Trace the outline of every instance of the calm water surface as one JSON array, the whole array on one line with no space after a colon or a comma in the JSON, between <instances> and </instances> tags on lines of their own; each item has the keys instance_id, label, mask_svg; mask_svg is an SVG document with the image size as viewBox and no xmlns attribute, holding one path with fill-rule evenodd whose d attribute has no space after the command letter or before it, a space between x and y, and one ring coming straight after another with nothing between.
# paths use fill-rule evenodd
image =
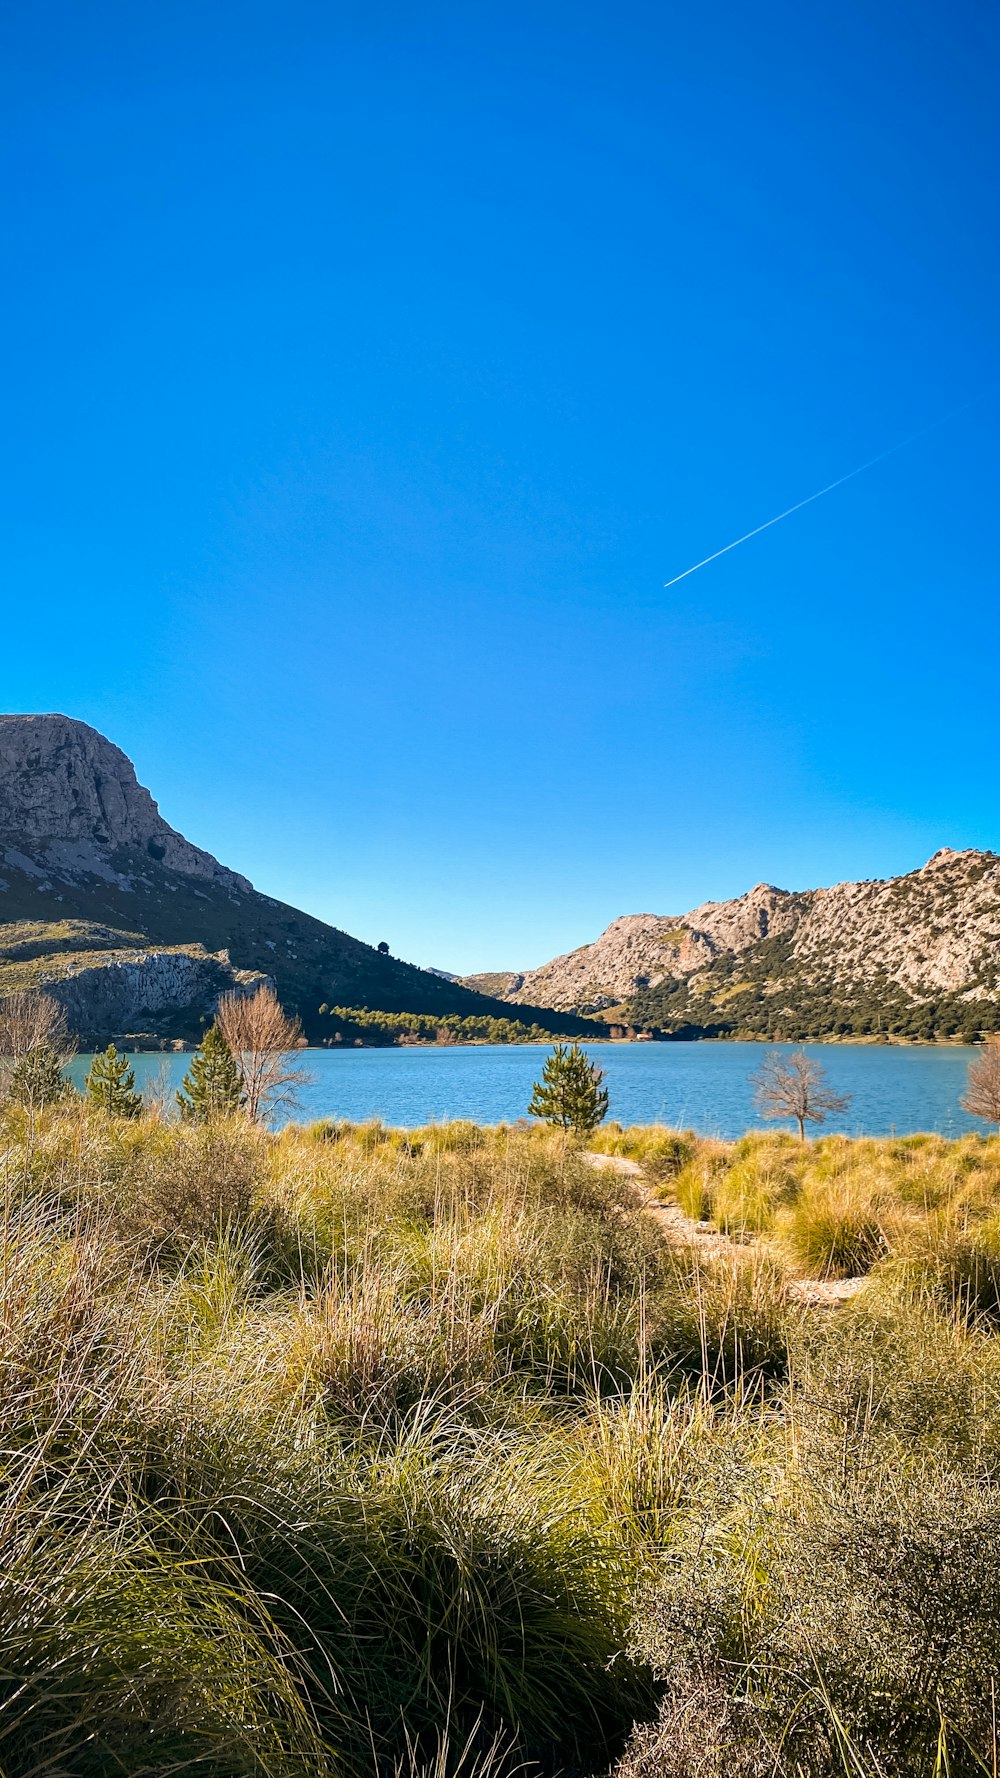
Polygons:
<instances>
[{"instance_id":1,"label":"calm water surface","mask_svg":"<svg viewBox=\"0 0 1000 1778\"><path fill-rule=\"evenodd\" d=\"M304 1122L323 1116L358 1121L376 1117L403 1127L459 1118L494 1124L523 1117L546 1051L542 1046L482 1046L432 1048L317 1050L302 1054L302 1070L308 1075L295 1116ZM611 1099L610 1116L626 1124L659 1122L732 1139L759 1122L748 1077L767 1053L764 1044L675 1042L654 1044L596 1044L585 1046L604 1069ZM889 1046L844 1044L803 1046L823 1064L831 1087L852 1094L850 1108L824 1127L850 1134L883 1135L933 1131L952 1136L986 1127L962 1111L958 1102L975 1049L963 1046ZM138 1086L162 1078L175 1088L190 1064L188 1055L143 1054L133 1058ZM89 1058L80 1057L71 1071L79 1084Z\"/></svg>"}]
</instances>

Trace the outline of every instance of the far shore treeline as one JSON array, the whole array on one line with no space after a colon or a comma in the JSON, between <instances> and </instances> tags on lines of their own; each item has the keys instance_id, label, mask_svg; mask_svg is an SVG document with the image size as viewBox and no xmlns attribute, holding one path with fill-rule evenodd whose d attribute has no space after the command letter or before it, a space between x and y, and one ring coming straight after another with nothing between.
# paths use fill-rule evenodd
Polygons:
<instances>
[{"instance_id":1,"label":"far shore treeline","mask_svg":"<svg viewBox=\"0 0 1000 1778\"><path fill-rule=\"evenodd\" d=\"M567 1035L599 1040L610 1035L609 1029L589 1020L566 1018L555 1021L559 1028L517 1018L482 1015L399 1013L348 1007L320 1005L319 1024L313 1028L313 1040L324 1046L340 1044L360 1044L379 1047L412 1043L489 1043L493 1044L552 1043Z\"/></svg>"}]
</instances>

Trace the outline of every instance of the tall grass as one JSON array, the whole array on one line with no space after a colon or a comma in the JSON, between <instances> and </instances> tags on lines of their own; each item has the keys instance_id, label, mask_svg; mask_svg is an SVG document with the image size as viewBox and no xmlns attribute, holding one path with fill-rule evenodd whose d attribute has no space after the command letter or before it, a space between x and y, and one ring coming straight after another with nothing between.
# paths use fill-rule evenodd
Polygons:
<instances>
[{"instance_id":1,"label":"tall grass","mask_svg":"<svg viewBox=\"0 0 1000 1778\"><path fill-rule=\"evenodd\" d=\"M642 1154L645 1182L588 1166L574 1143L535 1131L328 1125L269 1134L236 1123L199 1130L148 1116L125 1126L71 1105L34 1120L0 1112L0 1770L6 1778L123 1774L342 1774L353 1778L509 1778L517 1771L692 1777L991 1772L1000 1600L999 1143L701 1142L664 1133L609 1132L608 1153ZM670 1245L641 1206L650 1184L688 1199L734 1239L722 1255ZM836 1313L803 1310L788 1287L791 1273L860 1269L870 1268L867 1291Z\"/></svg>"},{"instance_id":2,"label":"tall grass","mask_svg":"<svg viewBox=\"0 0 1000 1778\"><path fill-rule=\"evenodd\" d=\"M566 1418L585 1419L596 1392L626 1387L644 1361L643 1300L658 1281L659 1243L623 1188L595 1177L565 1145L464 1131L401 1143L352 1134L267 1136L236 1123L199 1131L150 1120L121 1128L74 1108L25 1130L14 1115L5 1120L0 1231L0 1650L0 1765L5 1773L106 1771L120 1752L124 1771L391 1771L464 1760L466 1767L600 1765L651 1698L648 1682L623 1651L639 1556L598 1494L577 1498L578 1448Z\"/></svg>"},{"instance_id":3,"label":"tall grass","mask_svg":"<svg viewBox=\"0 0 1000 1778\"><path fill-rule=\"evenodd\" d=\"M943 1245L970 1239L980 1252L979 1271L985 1278L986 1248L998 1243L990 1231L1000 1202L1000 1138L969 1136L953 1141L928 1134L889 1141L830 1136L801 1144L786 1134L751 1133L735 1144L678 1135L671 1132L615 1129L607 1151L641 1161L647 1147L664 1153L674 1141L678 1163L657 1179L661 1196L675 1200L695 1222L709 1222L734 1241L763 1241L801 1276L831 1278L865 1275L882 1260L933 1254Z\"/></svg>"}]
</instances>

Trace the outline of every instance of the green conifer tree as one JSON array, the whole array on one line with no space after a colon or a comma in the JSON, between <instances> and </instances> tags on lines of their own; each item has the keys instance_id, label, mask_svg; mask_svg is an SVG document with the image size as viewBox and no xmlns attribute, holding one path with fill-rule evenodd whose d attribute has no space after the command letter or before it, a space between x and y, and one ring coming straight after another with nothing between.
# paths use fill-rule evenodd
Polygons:
<instances>
[{"instance_id":1,"label":"green conifer tree","mask_svg":"<svg viewBox=\"0 0 1000 1778\"><path fill-rule=\"evenodd\" d=\"M213 1025L206 1034L200 1047L193 1056L191 1065L176 1096L182 1120L203 1123L215 1117L231 1115L240 1108L243 1088L240 1073L231 1051L217 1026Z\"/></svg>"},{"instance_id":2,"label":"green conifer tree","mask_svg":"<svg viewBox=\"0 0 1000 1778\"><path fill-rule=\"evenodd\" d=\"M33 1112L68 1096L74 1091L63 1075L61 1061L48 1043L38 1043L17 1060L10 1075L9 1094L11 1101Z\"/></svg>"},{"instance_id":3,"label":"green conifer tree","mask_svg":"<svg viewBox=\"0 0 1000 1778\"><path fill-rule=\"evenodd\" d=\"M141 1095L135 1091L135 1075L125 1055L118 1052L112 1042L104 1053L95 1056L86 1080L85 1089L88 1099L108 1115L131 1119L140 1115L142 1108Z\"/></svg>"},{"instance_id":4,"label":"green conifer tree","mask_svg":"<svg viewBox=\"0 0 1000 1778\"><path fill-rule=\"evenodd\" d=\"M528 1110L530 1115L582 1135L589 1134L607 1115L609 1099L607 1090L603 1088L604 1071L589 1060L576 1043L569 1046L557 1043L543 1066L541 1081L535 1083Z\"/></svg>"}]
</instances>

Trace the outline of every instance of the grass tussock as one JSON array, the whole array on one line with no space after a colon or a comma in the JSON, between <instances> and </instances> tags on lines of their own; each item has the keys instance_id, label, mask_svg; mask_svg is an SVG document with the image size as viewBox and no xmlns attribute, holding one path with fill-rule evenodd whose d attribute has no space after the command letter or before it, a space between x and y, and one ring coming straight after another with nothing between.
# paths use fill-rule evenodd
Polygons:
<instances>
[{"instance_id":1,"label":"grass tussock","mask_svg":"<svg viewBox=\"0 0 1000 1778\"><path fill-rule=\"evenodd\" d=\"M965 1266L972 1300L978 1300L981 1285L989 1299L990 1252L1000 1253L1000 1138L971 1135L954 1141L929 1134L891 1140L822 1137L802 1144L788 1134L754 1131L735 1144L680 1135L663 1130L615 1130L608 1151L643 1162L645 1148L667 1153L671 1141L677 1144L677 1165L659 1179L659 1190L695 1221L709 1223L734 1241L762 1241L801 1277L834 1279L865 1275L884 1261L922 1263L928 1275L938 1269L945 1249L952 1251L958 1289Z\"/></svg>"},{"instance_id":2,"label":"grass tussock","mask_svg":"<svg viewBox=\"0 0 1000 1778\"><path fill-rule=\"evenodd\" d=\"M768 1135L733 1145L610 1129L601 1140L731 1240L669 1246L629 1177L591 1167L565 1137L460 1124L412 1132L330 1123L272 1134L236 1123L180 1127L150 1115L125 1124L65 1105L32 1120L0 1112L0 1767L5 1775L336 1774L359 1778L510 1778L516 1771L617 1774L617 1778L832 1778L835 1773L969 1777L996 1769L1000 1583L1000 1143L794 1143ZM799 1272L870 1276L868 1288L837 1312L803 1309L789 1284Z\"/></svg>"}]
</instances>

